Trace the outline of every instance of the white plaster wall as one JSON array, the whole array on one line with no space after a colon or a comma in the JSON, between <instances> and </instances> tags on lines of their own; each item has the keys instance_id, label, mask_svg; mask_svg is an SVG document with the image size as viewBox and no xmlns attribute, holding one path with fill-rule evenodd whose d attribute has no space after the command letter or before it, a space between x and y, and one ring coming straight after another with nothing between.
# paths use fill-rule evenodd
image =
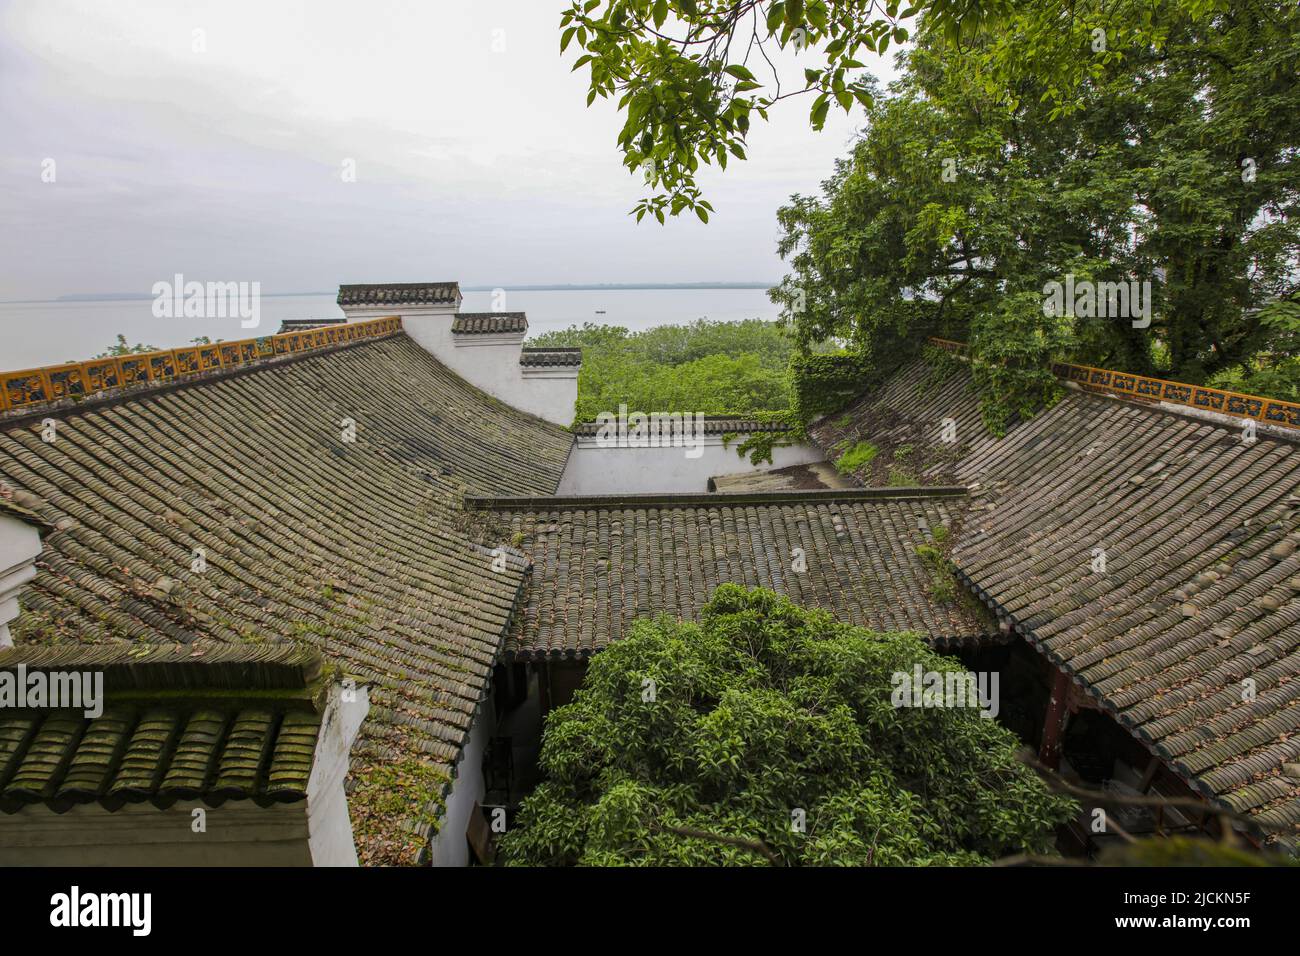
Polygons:
<instances>
[{"instance_id":1,"label":"white plaster wall","mask_svg":"<svg viewBox=\"0 0 1300 956\"><path fill-rule=\"evenodd\" d=\"M495 709L490 695L480 709L478 718L472 726L469 739L463 750L451 791L448 795L438 834L430 842L431 865L448 867L467 866L470 860L467 833L470 817L476 803L481 803L485 793L482 765L483 757L489 741L495 731Z\"/></svg>"},{"instance_id":2,"label":"white plaster wall","mask_svg":"<svg viewBox=\"0 0 1300 956\"><path fill-rule=\"evenodd\" d=\"M720 438L709 438L704 444L700 458L687 458L687 448L641 448L599 447L590 439L579 439L573 448L557 491L558 496L579 495L682 493L707 493L709 477L772 469L824 460L824 453L810 445L796 445L773 449L773 462L755 466L735 452L741 438L724 447Z\"/></svg>"},{"instance_id":3,"label":"white plaster wall","mask_svg":"<svg viewBox=\"0 0 1300 956\"><path fill-rule=\"evenodd\" d=\"M12 813L0 813L0 866L311 866L305 801L261 807L249 800L232 800L215 809L198 802L183 801L161 810L148 802L125 805L111 812L95 803L77 805L58 815L39 802ZM206 832L194 833L192 809L204 808Z\"/></svg>"},{"instance_id":4,"label":"white plaster wall","mask_svg":"<svg viewBox=\"0 0 1300 956\"><path fill-rule=\"evenodd\" d=\"M349 767L350 750L369 708L368 687L349 685L347 693L339 683L331 685L307 789L309 844L312 865L320 866L358 866L358 860L354 836L349 816L344 783Z\"/></svg>"},{"instance_id":5,"label":"white plaster wall","mask_svg":"<svg viewBox=\"0 0 1300 956\"><path fill-rule=\"evenodd\" d=\"M405 333L450 369L471 384L511 406L559 425L569 426L575 417L578 368L526 369L519 364L524 335L456 335L450 330L457 309L448 306L407 311L369 307L348 307L343 310L349 321L366 321L382 315L400 315Z\"/></svg>"},{"instance_id":6,"label":"white plaster wall","mask_svg":"<svg viewBox=\"0 0 1300 956\"><path fill-rule=\"evenodd\" d=\"M571 425L575 416L578 391L578 369L573 367L521 367L522 377L522 391L517 400L502 399L547 421L567 427Z\"/></svg>"},{"instance_id":7,"label":"white plaster wall","mask_svg":"<svg viewBox=\"0 0 1300 956\"><path fill-rule=\"evenodd\" d=\"M13 642L8 625L19 613L18 598L20 590L36 575L34 561L41 551L40 535L35 527L8 515L0 515L0 648L11 647Z\"/></svg>"}]
</instances>

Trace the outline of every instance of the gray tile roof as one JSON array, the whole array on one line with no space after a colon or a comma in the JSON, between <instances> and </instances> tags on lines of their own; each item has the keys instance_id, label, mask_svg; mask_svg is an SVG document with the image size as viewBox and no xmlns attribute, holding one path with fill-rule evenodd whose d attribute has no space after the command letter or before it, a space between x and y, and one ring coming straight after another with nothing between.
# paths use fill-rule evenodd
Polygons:
<instances>
[{"instance_id":1,"label":"gray tile roof","mask_svg":"<svg viewBox=\"0 0 1300 956\"><path fill-rule=\"evenodd\" d=\"M330 318L326 319L286 319L282 321L277 334L282 334L340 325L347 323L347 318Z\"/></svg>"},{"instance_id":2,"label":"gray tile roof","mask_svg":"<svg viewBox=\"0 0 1300 956\"><path fill-rule=\"evenodd\" d=\"M933 370L920 361L908 365L850 409L816 424L811 433L827 450L865 439L881 448L877 460L908 444L921 479L970 485L973 505L951 555L960 572L981 597L1004 611L1027 638L1201 794L1254 816L1262 829L1288 843L1300 835L1300 453L1294 442L1263 437L1246 445L1241 429L1076 390L998 439L983 430L967 370L959 368L937 382ZM943 418L956 421L958 442L948 446L939 441ZM1094 570L1098 549L1104 549L1105 572Z\"/></svg>"},{"instance_id":3,"label":"gray tile roof","mask_svg":"<svg viewBox=\"0 0 1300 956\"><path fill-rule=\"evenodd\" d=\"M926 496L891 490L741 495L616 496L519 500L469 499L466 507L487 509L504 527L503 531L533 562L531 585L507 649L508 656L520 659L585 657L620 638L635 618L663 613L692 620L717 585L728 582L771 588L799 602L832 612L842 620L880 630L917 631L942 647L990 636L997 630L966 604L936 598L933 575L916 548L934 544L934 528L959 526L966 503L960 492ZM797 549L802 549L805 568L796 571Z\"/></svg>"},{"instance_id":4,"label":"gray tile roof","mask_svg":"<svg viewBox=\"0 0 1300 956\"><path fill-rule=\"evenodd\" d=\"M473 313L459 312L454 318L451 329L454 334L488 334L521 333L527 331L528 325L525 312L499 312Z\"/></svg>"},{"instance_id":5,"label":"gray tile roof","mask_svg":"<svg viewBox=\"0 0 1300 956\"><path fill-rule=\"evenodd\" d=\"M288 357L283 363L128 398L110 405L60 412L57 441L43 442L38 424L0 424L0 478L40 504L34 510L63 529L47 535L37 577L23 593L24 614L14 624L15 641L138 642L186 645L201 639L230 643L307 642L373 688L371 710L353 754L353 781L365 792L368 770L451 779L525 577L521 560L495 574L492 556L469 538L461 506L462 493L551 494L563 469L571 439L566 431L513 409L469 386L403 334ZM377 822L373 844L361 833L359 851L366 862L403 860L426 838L434 820L422 816L415 833L404 833L401 821ZM355 424L355 442L344 440L345 418ZM193 570L201 547L207 569Z\"/></svg>"},{"instance_id":6,"label":"gray tile roof","mask_svg":"<svg viewBox=\"0 0 1300 956\"><path fill-rule=\"evenodd\" d=\"M420 282L416 283L393 283L340 285L337 300L340 306L368 305L383 306L393 305L414 307L436 305L456 304L461 299L458 282Z\"/></svg>"},{"instance_id":7,"label":"gray tile roof","mask_svg":"<svg viewBox=\"0 0 1300 956\"><path fill-rule=\"evenodd\" d=\"M43 519L36 513L4 496L6 489L0 486L0 515L12 518L35 527L43 534L47 531L53 530L53 525Z\"/></svg>"}]
</instances>

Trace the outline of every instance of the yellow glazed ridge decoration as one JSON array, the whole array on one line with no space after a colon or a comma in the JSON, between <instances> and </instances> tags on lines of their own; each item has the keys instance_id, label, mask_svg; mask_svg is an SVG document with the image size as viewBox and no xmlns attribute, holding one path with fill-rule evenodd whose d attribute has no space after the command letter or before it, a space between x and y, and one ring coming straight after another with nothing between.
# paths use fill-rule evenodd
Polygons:
<instances>
[{"instance_id":1,"label":"yellow glazed ridge decoration","mask_svg":"<svg viewBox=\"0 0 1300 956\"><path fill-rule=\"evenodd\" d=\"M1058 377L1087 389L1121 395L1145 401L1158 401L1292 429L1300 429L1300 404L1118 371L1065 363L1053 363L1052 370ZM965 344L931 336L928 341L933 346L952 352L965 352Z\"/></svg>"},{"instance_id":2,"label":"yellow glazed ridge decoration","mask_svg":"<svg viewBox=\"0 0 1300 956\"><path fill-rule=\"evenodd\" d=\"M146 382L164 384L211 371L247 367L277 356L306 352L355 341L385 336L401 330L401 318L386 317L363 322L330 325L325 327L256 338L109 357L0 374L0 412L30 409L65 399L82 399L101 393Z\"/></svg>"}]
</instances>

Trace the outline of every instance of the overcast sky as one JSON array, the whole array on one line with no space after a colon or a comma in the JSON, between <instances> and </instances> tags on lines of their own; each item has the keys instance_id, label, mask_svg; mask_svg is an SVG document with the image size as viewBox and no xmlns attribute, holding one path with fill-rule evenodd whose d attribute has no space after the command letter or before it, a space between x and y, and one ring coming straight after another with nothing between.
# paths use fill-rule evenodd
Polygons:
<instances>
[{"instance_id":1,"label":"overcast sky","mask_svg":"<svg viewBox=\"0 0 1300 956\"><path fill-rule=\"evenodd\" d=\"M693 217L638 225L626 214L645 188L622 168L614 143L620 123L610 102L585 108L585 71L570 73L575 48L559 56L557 23L564 0L514 0L133 2L98 0L0 1L0 299L44 298L76 293L149 291L153 283L181 271L188 279L261 281L263 293L330 290L342 282L457 279L465 284L775 280L785 271L776 254L775 210L792 192L813 192L851 141L854 121L838 113L820 135L807 127L807 103L796 98L751 134L750 160L701 177L718 215L706 227ZM42 182L42 165L52 158L55 182ZM355 162L356 182L342 181L346 160Z\"/></svg>"}]
</instances>

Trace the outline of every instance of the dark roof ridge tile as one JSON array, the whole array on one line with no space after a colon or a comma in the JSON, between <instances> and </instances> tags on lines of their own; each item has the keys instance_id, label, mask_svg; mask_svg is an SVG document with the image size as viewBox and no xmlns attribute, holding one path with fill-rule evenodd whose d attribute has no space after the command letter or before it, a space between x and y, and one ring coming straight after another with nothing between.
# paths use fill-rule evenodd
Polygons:
<instances>
[{"instance_id":1,"label":"dark roof ridge tile","mask_svg":"<svg viewBox=\"0 0 1300 956\"><path fill-rule=\"evenodd\" d=\"M753 504L812 503L871 500L915 500L966 497L969 490L964 486L919 486L836 489L819 489L740 493L679 493L663 494L514 497L484 496L465 496L465 507L470 510L574 510L598 508L635 509L651 507L700 507L721 508Z\"/></svg>"}]
</instances>

